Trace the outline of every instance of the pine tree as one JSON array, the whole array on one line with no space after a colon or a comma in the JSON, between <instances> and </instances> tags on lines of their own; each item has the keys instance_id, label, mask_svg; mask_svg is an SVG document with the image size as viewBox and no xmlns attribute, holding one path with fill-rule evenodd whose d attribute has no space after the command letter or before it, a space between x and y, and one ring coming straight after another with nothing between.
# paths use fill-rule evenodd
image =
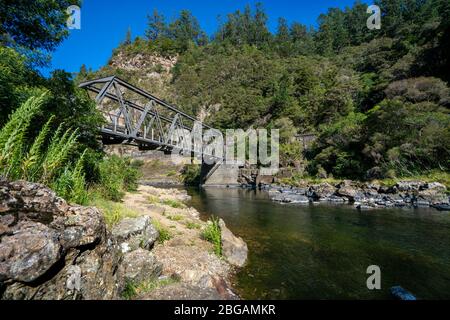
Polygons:
<instances>
[{"instance_id":1,"label":"pine tree","mask_svg":"<svg viewBox=\"0 0 450 320\"><path fill-rule=\"evenodd\" d=\"M148 15L147 17L148 21L147 24L147 28L145 32L145 34L148 40L154 41L163 37L167 37L167 26L165 22L165 19L163 15L158 13L158 12L155 8L152 15Z\"/></svg>"}]
</instances>

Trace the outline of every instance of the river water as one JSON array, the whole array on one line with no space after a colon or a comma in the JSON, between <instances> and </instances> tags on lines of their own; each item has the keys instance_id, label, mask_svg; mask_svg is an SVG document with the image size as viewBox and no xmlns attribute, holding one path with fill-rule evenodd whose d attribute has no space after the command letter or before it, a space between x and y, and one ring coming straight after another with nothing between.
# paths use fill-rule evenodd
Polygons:
<instances>
[{"instance_id":1,"label":"river water","mask_svg":"<svg viewBox=\"0 0 450 320\"><path fill-rule=\"evenodd\" d=\"M229 228L247 242L249 249L248 264L235 275L234 284L243 299L388 299L390 286L401 285L421 299L450 299L450 213L429 209L383 209L360 212L349 205L309 204L305 205L278 204L270 201L267 192L239 189L211 188L187 190L192 197L191 205L199 211L204 219L212 215L223 218ZM369 265L378 265L381 270L381 290L369 290L365 282L369 276L366 272Z\"/></svg>"}]
</instances>

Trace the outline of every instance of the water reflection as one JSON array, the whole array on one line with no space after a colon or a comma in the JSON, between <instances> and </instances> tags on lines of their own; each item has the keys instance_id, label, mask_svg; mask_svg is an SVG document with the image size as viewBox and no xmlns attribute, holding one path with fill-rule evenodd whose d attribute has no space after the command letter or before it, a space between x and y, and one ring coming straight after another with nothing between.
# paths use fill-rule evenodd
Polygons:
<instances>
[{"instance_id":1,"label":"water reflection","mask_svg":"<svg viewBox=\"0 0 450 320\"><path fill-rule=\"evenodd\" d=\"M212 214L223 218L232 231L245 239L249 247L249 263L237 275L235 280L242 296L249 299L373 299L388 298L389 286L401 285L421 298L430 299L450 298L450 215L431 209L387 209L363 212L359 212L351 206L318 204L310 205L282 205L271 202L266 193L252 190L211 188L204 190L188 190L192 197L192 204L206 218ZM366 288L367 268L371 264L379 265L382 272L382 291L370 291Z\"/></svg>"}]
</instances>

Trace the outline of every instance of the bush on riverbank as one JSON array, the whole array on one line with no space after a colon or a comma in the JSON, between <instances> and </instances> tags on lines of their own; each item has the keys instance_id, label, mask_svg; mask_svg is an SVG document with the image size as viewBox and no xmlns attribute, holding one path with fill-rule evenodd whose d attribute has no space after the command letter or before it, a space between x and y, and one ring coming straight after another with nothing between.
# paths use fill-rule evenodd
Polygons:
<instances>
[{"instance_id":1,"label":"bush on riverbank","mask_svg":"<svg viewBox=\"0 0 450 320\"><path fill-rule=\"evenodd\" d=\"M222 256L221 232L221 230L219 224L219 219L216 217L211 217L208 222L205 228L202 232L201 237L202 235L202 238L210 242L214 245L214 252L218 257Z\"/></svg>"},{"instance_id":2,"label":"bush on riverbank","mask_svg":"<svg viewBox=\"0 0 450 320\"><path fill-rule=\"evenodd\" d=\"M201 183L201 167L200 165L192 164L187 164L189 165L185 165L181 174L182 175L182 179L184 184L190 186L199 186Z\"/></svg>"},{"instance_id":3,"label":"bush on riverbank","mask_svg":"<svg viewBox=\"0 0 450 320\"><path fill-rule=\"evenodd\" d=\"M114 155L105 158L99 165L99 178L98 191L107 199L115 201L120 201L126 191L135 191L137 188L137 181L139 177L139 172L137 167L140 163L135 163L129 158L124 158Z\"/></svg>"}]
</instances>

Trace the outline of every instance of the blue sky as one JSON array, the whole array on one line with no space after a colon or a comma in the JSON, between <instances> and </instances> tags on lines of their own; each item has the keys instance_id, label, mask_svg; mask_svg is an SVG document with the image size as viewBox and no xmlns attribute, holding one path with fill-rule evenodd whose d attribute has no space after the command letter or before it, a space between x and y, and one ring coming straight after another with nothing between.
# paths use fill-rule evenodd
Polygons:
<instances>
[{"instance_id":1,"label":"blue sky","mask_svg":"<svg viewBox=\"0 0 450 320\"><path fill-rule=\"evenodd\" d=\"M53 69L63 69L69 72L77 72L82 64L95 70L106 64L112 52L125 37L126 31L130 26L133 36L143 35L146 26L147 16L155 8L168 19L174 17L183 9L189 9L199 21L203 29L209 34L214 33L217 28L217 18L220 14L224 18L228 13L244 8L246 4L253 4L259 1L231 0L128 0L124 1L108 0L83 0L81 11L81 30L70 30L70 35L57 49L53 54L51 66L40 71L47 76ZM277 21L279 17L285 17L289 22L298 21L307 25L316 25L316 20L320 13L326 12L329 7L340 7L351 6L355 0L260 0L269 16L269 27L272 31L276 30Z\"/></svg>"}]
</instances>

